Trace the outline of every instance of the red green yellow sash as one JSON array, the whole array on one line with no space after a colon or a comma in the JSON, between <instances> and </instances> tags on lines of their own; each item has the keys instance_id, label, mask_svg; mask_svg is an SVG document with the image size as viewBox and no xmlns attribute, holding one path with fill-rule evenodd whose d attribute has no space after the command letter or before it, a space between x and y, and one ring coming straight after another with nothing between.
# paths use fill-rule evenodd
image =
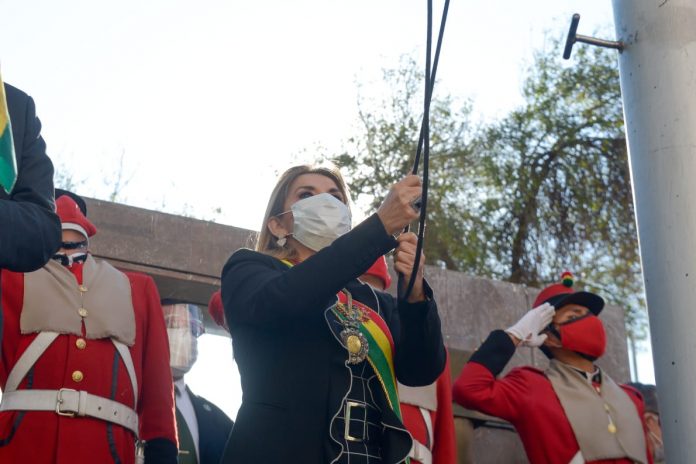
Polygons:
<instances>
[{"instance_id":1,"label":"red green yellow sash","mask_svg":"<svg viewBox=\"0 0 696 464\"><path fill-rule=\"evenodd\" d=\"M389 328L383 318L368 306L353 300L353 306L359 308L362 315L359 331L368 339L369 348L367 359L378 377L390 407L401 421L401 413L393 360L394 344ZM347 320L346 316L334 306L331 311L341 320ZM339 302L345 305L347 301L347 297L343 291L338 293Z\"/></svg>"},{"instance_id":2,"label":"red green yellow sash","mask_svg":"<svg viewBox=\"0 0 696 464\"><path fill-rule=\"evenodd\" d=\"M362 315L359 327L360 331L368 341L369 347L367 358L379 380L391 409L400 420L402 419L394 367L394 342L390 330L382 317L368 306L353 300L353 306L359 308ZM333 314L342 322L348 318L335 305L332 309ZM347 301L347 297L344 292L338 292L339 303L345 305ZM294 264L287 260L282 261L291 268Z\"/></svg>"}]
</instances>

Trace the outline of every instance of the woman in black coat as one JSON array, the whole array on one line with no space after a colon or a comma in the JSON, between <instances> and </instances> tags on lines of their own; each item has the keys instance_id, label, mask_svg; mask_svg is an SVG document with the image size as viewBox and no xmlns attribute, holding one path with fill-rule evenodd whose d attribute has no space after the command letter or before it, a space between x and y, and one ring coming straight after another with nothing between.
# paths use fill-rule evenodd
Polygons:
<instances>
[{"instance_id":1,"label":"woman in black coat","mask_svg":"<svg viewBox=\"0 0 696 464\"><path fill-rule=\"evenodd\" d=\"M409 301L398 301L387 293L377 292L357 279L381 256L395 248L395 269L410 278L415 256L415 235L411 233L392 237L418 216L413 204L420 194L420 179L411 175L393 186L379 211L351 230L347 191L339 172L332 169L298 166L286 171L280 179L270 199L255 252L244 248L232 254L222 272L222 298L242 381L243 399L228 445L225 464L332 463L403 463L411 447L411 438L401 422L395 381L414 386L431 384L444 369L445 355L438 315L432 292L422 278L422 263Z\"/></svg>"}]
</instances>

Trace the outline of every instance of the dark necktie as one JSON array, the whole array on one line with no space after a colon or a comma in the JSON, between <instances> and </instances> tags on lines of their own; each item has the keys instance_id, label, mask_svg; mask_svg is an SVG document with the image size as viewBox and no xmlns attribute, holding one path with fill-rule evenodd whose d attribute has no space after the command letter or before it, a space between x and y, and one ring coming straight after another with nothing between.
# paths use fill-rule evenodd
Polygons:
<instances>
[{"instance_id":1,"label":"dark necktie","mask_svg":"<svg viewBox=\"0 0 696 464\"><path fill-rule=\"evenodd\" d=\"M176 419L179 445L178 464L197 464L197 460L194 440L184 417L177 406L176 411ZM177 386L175 386L176 394L176 399L180 398L182 394Z\"/></svg>"}]
</instances>

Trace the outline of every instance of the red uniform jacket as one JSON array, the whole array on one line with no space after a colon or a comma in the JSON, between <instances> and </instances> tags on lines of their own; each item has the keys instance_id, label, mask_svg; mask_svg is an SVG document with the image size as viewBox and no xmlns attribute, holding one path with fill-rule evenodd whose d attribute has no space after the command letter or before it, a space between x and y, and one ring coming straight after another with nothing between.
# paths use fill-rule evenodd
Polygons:
<instances>
[{"instance_id":1,"label":"red uniform jacket","mask_svg":"<svg viewBox=\"0 0 696 464\"><path fill-rule=\"evenodd\" d=\"M515 368L500 380L495 377L509 360L515 349L508 335L501 331L494 331L466 365L454 385L453 396L455 401L465 407L507 420L515 427L525 448L528 458L532 464L567 464L580 449L570 424L550 382L542 371L531 367ZM642 399L637 392L629 387L623 387L635 404L642 421L644 407ZM590 461L588 464L632 464L628 459ZM648 459L651 464L653 459L648 452Z\"/></svg>"},{"instance_id":2,"label":"red uniform jacket","mask_svg":"<svg viewBox=\"0 0 696 464\"><path fill-rule=\"evenodd\" d=\"M135 459L133 433L123 427L90 417L64 417L50 411L0 411L0 463L62 464L105 463L120 462L124 464L133 464ZM139 392L138 407L140 440L160 438L176 443L173 387L169 363L168 341L157 289L152 279L144 275L127 273L131 285L136 328L135 344L130 349L135 369ZM85 339L72 335L60 335L49 347L22 382L19 388L50 389L71 388L113 399L133 408L133 389L126 369L110 339ZM24 273L2 272L2 306L4 321L0 367L0 386L4 387L12 367L37 334L20 334L20 314L23 306ZM79 370L84 375L80 382L73 381L73 373Z\"/></svg>"},{"instance_id":3,"label":"red uniform jacket","mask_svg":"<svg viewBox=\"0 0 696 464\"><path fill-rule=\"evenodd\" d=\"M420 407L401 402L402 419L404 424L414 439L431 449L433 458L432 464L454 464L456 460L456 443L453 418L451 376L448 359L444 371L436 381L437 411L429 411L433 430L432 444ZM411 464L422 464L418 460L411 458Z\"/></svg>"}]
</instances>

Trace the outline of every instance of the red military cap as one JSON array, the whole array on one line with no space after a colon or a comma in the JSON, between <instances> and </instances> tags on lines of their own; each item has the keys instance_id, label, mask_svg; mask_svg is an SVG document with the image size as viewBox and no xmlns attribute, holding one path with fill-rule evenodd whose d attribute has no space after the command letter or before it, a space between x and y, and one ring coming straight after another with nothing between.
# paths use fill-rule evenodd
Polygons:
<instances>
[{"instance_id":1,"label":"red military cap","mask_svg":"<svg viewBox=\"0 0 696 464\"><path fill-rule=\"evenodd\" d=\"M536 307L544 303L550 303L557 310L568 304L576 304L588 308L594 315L598 315L603 309L605 302L600 296L589 292L582 291L576 292L572 287L574 282L572 274L567 271L562 274L561 282L550 285L543 289L538 295L533 306Z\"/></svg>"},{"instance_id":2,"label":"red military cap","mask_svg":"<svg viewBox=\"0 0 696 464\"><path fill-rule=\"evenodd\" d=\"M228 329L225 318L224 313L224 309L221 297L221 291L219 290L212 294L208 304L208 309L211 316L216 323L223 328Z\"/></svg>"},{"instance_id":3,"label":"red military cap","mask_svg":"<svg viewBox=\"0 0 696 464\"><path fill-rule=\"evenodd\" d=\"M384 286L384 290L388 289L391 284L391 276L389 274L385 256L382 256L375 261L375 263L364 273L367 275L371 275L380 279Z\"/></svg>"},{"instance_id":4,"label":"red military cap","mask_svg":"<svg viewBox=\"0 0 696 464\"><path fill-rule=\"evenodd\" d=\"M61 221L63 230L74 230L82 234L87 238L91 237L96 234L97 230L95 226L88 220L81 210L77 202L68 195L63 195L56 199L56 205L57 213Z\"/></svg>"}]
</instances>

